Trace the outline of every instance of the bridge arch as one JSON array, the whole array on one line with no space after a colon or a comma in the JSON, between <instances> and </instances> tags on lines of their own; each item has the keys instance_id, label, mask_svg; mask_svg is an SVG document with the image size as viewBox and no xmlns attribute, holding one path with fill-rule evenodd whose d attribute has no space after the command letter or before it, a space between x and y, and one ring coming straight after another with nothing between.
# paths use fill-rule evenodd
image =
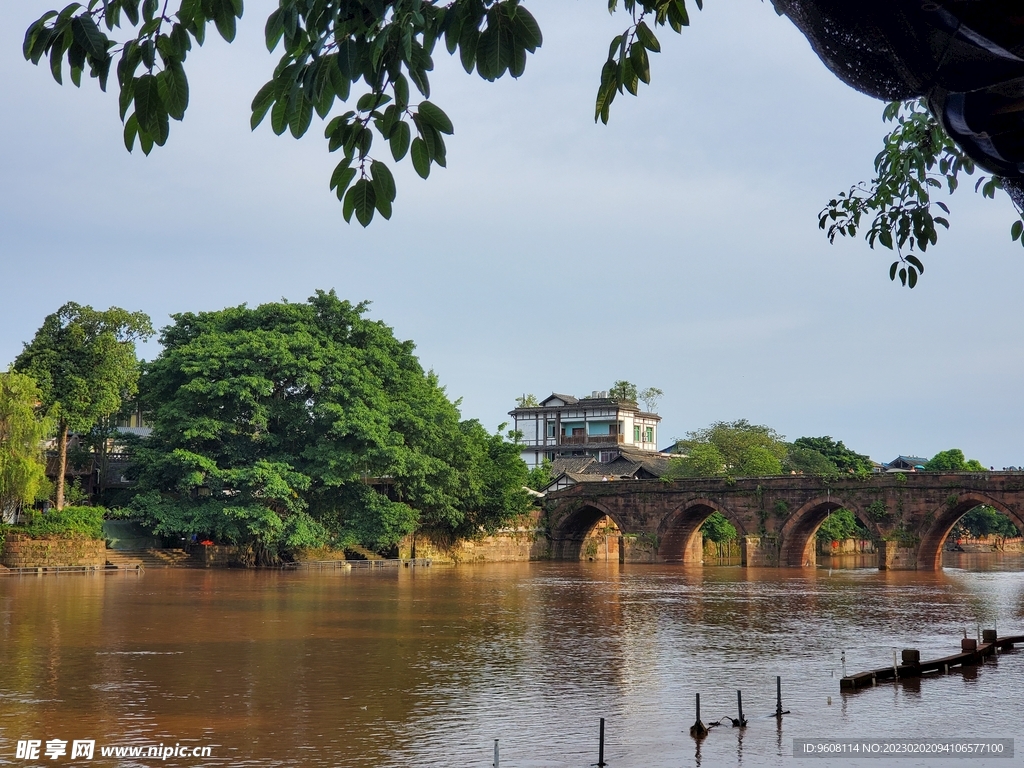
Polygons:
<instances>
[{"instance_id":1,"label":"bridge arch","mask_svg":"<svg viewBox=\"0 0 1024 768\"><path fill-rule=\"evenodd\" d=\"M956 523L968 512L979 506L989 506L1006 515L1020 530L1024 532L1024 517L1019 512L993 497L977 491L952 492L945 504L932 513L933 522L922 531L917 557L917 568L924 570L941 570L943 544Z\"/></svg>"},{"instance_id":2,"label":"bridge arch","mask_svg":"<svg viewBox=\"0 0 1024 768\"><path fill-rule=\"evenodd\" d=\"M696 547L697 534L705 521L715 512L720 512L736 529L741 538L747 533L740 519L733 512L716 501L706 498L689 499L663 519L658 531L660 540L658 558L661 562L691 564L696 565L702 563L702 551Z\"/></svg>"},{"instance_id":3,"label":"bridge arch","mask_svg":"<svg viewBox=\"0 0 1024 768\"><path fill-rule=\"evenodd\" d=\"M874 522L866 517L851 503L837 499L828 494L810 500L802 505L787 518L780 531L780 564L789 567L813 567L817 564L815 547L817 531L832 512L841 509L848 509L870 531L874 539L879 540L881 536Z\"/></svg>"},{"instance_id":4,"label":"bridge arch","mask_svg":"<svg viewBox=\"0 0 1024 768\"><path fill-rule=\"evenodd\" d=\"M593 529L607 516L621 532L627 531L619 516L600 502L588 499L577 507L567 510L551 529L551 555L553 560L581 560L585 541Z\"/></svg>"}]
</instances>

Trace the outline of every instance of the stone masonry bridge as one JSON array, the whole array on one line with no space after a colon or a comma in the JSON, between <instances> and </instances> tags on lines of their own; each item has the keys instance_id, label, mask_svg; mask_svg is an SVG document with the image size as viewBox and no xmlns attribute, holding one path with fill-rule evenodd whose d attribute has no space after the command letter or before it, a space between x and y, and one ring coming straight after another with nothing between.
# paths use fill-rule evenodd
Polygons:
<instances>
[{"instance_id":1,"label":"stone masonry bridge","mask_svg":"<svg viewBox=\"0 0 1024 768\"><path fill-rule=\"evenodd\" d=\"M546 501L547 523L553 559L574 560L582 557L584 543L599 524L613 522L621 535L620 559L629 562L701 563L702 556L700 526L716 510L738 529L744 565L806 567L815 566L815 533L831 511L842 508L850 509L871 532L882 569L940 570L943 543L957 520L974 507L986 504L1007 515L1019 529L1024 530L1024 472L983 472L979 473L893 473L825 478L803 475L751 478L699 478L670 481L650 480L581 483L549 495Z\"/></svg>"}]
</instances>

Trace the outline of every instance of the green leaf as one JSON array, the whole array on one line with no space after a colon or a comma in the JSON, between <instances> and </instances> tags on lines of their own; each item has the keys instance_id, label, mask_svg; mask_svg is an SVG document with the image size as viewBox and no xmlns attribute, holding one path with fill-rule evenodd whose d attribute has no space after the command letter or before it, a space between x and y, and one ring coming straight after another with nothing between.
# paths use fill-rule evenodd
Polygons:
<instances>
[{"instance_id":1,"label":"green leaf","mask_svg":"<svg viewBox=\"0 0 1024 768\"><path fill-rule=\"evenodd\" d=\"M440 132L449 135L453 134L453 126L447 115L438 107L432 103L425 100L419 104L418 113L425 123Z\"/></svg>"},{"instance_id":2,"label":"green leaf","mask_svg":"<svg viewBox=\"0 0 1024 768\"><path fill-rule=\"evenodd\" d=\"M399 161L405 156L409 149L411 138L411 130L407 122L401 121L396 123L393 127L390 139L390 146L392 154L395 160Z\"/></svg>"},{"instance_id":3,"label":"green leaf","mask_svg":"<svg viewBox=\"0 0 1024 768\"><path fill-rule=\"evenodd\" d=\"M396 185L390 170L384 163L375 160L371 162L370 169L372 177L372 181L378 200L394 201L396 197Z\"/></svg>"},{"instance_id":4,"label":"green leaf","mask_svg":"<svg viewBox=\"0 0 1024 768\"><path fill-rule=\"evenodd\" d=\"M188 105L189 95L187 79L184 69L179 63L175 62L167 67L157 78L160 89L160 95L170 117L176 120L182 120Z\"/></svg>"},{"instance_id":5,"label":"green leaf","mask_svg":"<svg viewBox=\"0 0 1024 768\"><path fill-rule=\"evenodd\" d=\"M1021 238L1022 233L1024 233L1024 223L1019 219L1013 223L1011 227L1011 234L1012 240L1016 241Z\"/></svg>"},{"instance_id":6,"label":"green leaf","mask_svg":"<svg viewBox=\"0 0 1024 768\"><path fill-rule=\"evenodd\" d=\"M271 52L276 48L284 33L283 13L281 8L277 8L268 18L265 27L265 37L267 50Z\"/></svg>"},{"instance_id":7,"label":"green leaf","mask_svg":"<svg viewBox=\"0 0 1024 768\"><path fill-rule=\"evenodd\" d=\"M395 104L399 111L403 111L408 107L409 101L409 87L407 78L399 72L394 81L393 85L395 97Z\"/></svg>"},{"instance_id":8,"label":"green leaf","mask_svg":"<svg viewBox=\"0 0 1024 768\"><path fill-rule=\"evenodd\" d=\"M540 27L531 13L521 6L516 6L514 20L514 32L515 38L521 46L532 53L542 45L543 39Z\"/></svg>"},{"instance_id":9,"label":"green leaf","mask_svg":"<svg viewBox=\"0 0 1024 768\"><path fill-rule=\"evenodd\" d=\"M137 79L134 90L134 97L135 113L140 129L155 139L159 136L159 130L160 114L166 114L166 110L160 98L159 89L155 76L146 74Z\"/></svg>"},{"instance_id":10,"label":"green leaf","mask_svg":"<svg viewBox=\"0 0 1024 768\"><path fill-rule=\"evenodd\" d=\"M361 178L348 190L343 203L343 211L346 221L350 221L353 213L362 226L366 227L372 220L376 204L376 195L372 184L367 179Z\"/></svg>"},{"instance_id":11,"label":"green leaf","mask_svg":"<svg viewBox=\"0 0 1024 768\"><path fill-rule=\"evenodd\" d=\"M295 94L289 105L288 122L289 128L294 138L300 138L308 129L311 122L313 110L313 104L306 98L304 93L301 91Z\"/></svg>"},{"instance_id":12,"label":"green leaf","mask_svg":"<svg viewBox=\"0 0 1024 768\"><path fill-rule=\"evenodd\" d=\"M274 81L268 81L258 92L251 103L252 115L250 121L252 131L260 124L271 107L274 103L276 98L276 85Z\"/></svg>"},{"instance_id":13,"label":"green leaf","mask_svg":"<svg viewBox=\"0 0 1024 768\"><path fill-rule=\"evenodd\" d=\"M899 264L898 262L893 262L890 267L889 276L890 274L890 280L894 282Z\"/></svg>"},{"instance_id":14,"label":"green leaf","mask_svg":"<svg viewBox=\"0 0 1024 768\"><path fill-rule=\"evenodd\" d=\"M659 42L653 33L644 21L640 21L636 30L637 36L641 44L648 50L655 52L660 52L661 48Z\"/></svg>"},{"instance_id":15,"label":"green leaf","mask_svg":"<svg viewBox=\"0 0 1024 768\"><path fill-rule=\"evenodd\" d=\"M923 273L924 269L922 262L918 258L912 254L908 254L906 258L907 262L914 266L919 273Z\"/></svg>"},{"instance_id":16,"label":"green leaf","mask_svg":"<svg viewBox=\"0 0 1024 768\"><path fill-rule=\"evenodd\" d=\"M352 158L344 158L336 167L331 178L331 189L336 190L339 200L342 200L345 192L354 177L355 177L357 170L351 167Z\"/></svg>"},{"instance_id":17,"label":"green leaf","mask_svg":"<svg viewBox=\"0 0 1024 768\"><path fill-rule=\"evenodd\" d=\"M233 10L229 4L223 3L219 12L214 19L218 31L224 40L230 43L234 40L236 33L236 19Z\"/></svg>"},{"instance_id":18,"label":"green leaf","mask_svg":"<svg viewBox=\"0 0 1024 768\"><path fill-rule=\"evenodd\" d=\"M75 39L82 48L91 56L98 59L106 56L107 48L107 37L97 26L90 15L80 15L71 20L71 28Z\"/></svg>"},{"instance_id":19,"label":"green leaf","mask_svg":"<svg viewBox=\"0 0 1024 768\"><path fill-rule=\"evenodd\" d=\"M418 137L412 140L411 149L411 155L414 168L419 176L424 179L428 178L430 171L430 157L425 142Z\"/></svg>"},{"instance_id":20,"label":"green leaf","mask_svg":"<svg viewBox=\"0 0 1024 768\"><path fill-rule=\"evenodd\" d=\"M272 107L271 112L271 125L272 129L276 135L282 135L288 127L288 98L279 98Z\"/></svg>"},{"instance_id":21,"label":"green leaf","mask_svg":"<svg viewBox=\"0 0 1024 768\"><path fill-rule=\"evenodd\" d=\"M918 279L918 275L917 270L913 267L909 267L907 271L907 283L908 287L912 289L916 286Z\"/></svg>"},{"instance_id":22,"label":"green leaf","mask_svg":"<svg viewBox=\"0 0 1024 768\"><path fill-rule=\"evenodd\" d=\"M125 123L123 133L125 146L128 151L132 152L136 138L138 134L138 123L134 112Z\"/></svg>"}]
</instances>

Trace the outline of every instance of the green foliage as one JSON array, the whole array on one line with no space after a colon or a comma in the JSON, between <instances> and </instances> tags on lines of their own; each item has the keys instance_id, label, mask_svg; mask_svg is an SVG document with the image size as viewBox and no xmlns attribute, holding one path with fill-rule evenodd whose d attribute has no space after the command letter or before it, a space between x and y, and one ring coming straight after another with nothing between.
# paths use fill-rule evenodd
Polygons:
<instances>
[{"instance_id":1,"label":"green foliage","mask_svg":"<svg viewBox=\"0 0 1024 768\"><path fill-rule=\"evenodd\" d=\"M954 527L951 536L956 539L963 538L978 538L989 535L994 535L1004 537L1016 537L1021 535L1014 523L1008 517L989 506L978 506L966 513L957 523Z\"/></svg>"},{"instance_id":2,"label":"green foliage","mask_svg":"<svg viewBox=\"0 0 1024 768\"><path fill-rule=\"evenodd\" d=\"M431 0L281 0L265 24L266 46L272 52L281 47L281 56L270 80L253 97L250 123L253 130L269 115L272 131L300 138L310 127L314 113L328 120L336 100L356 107L330 119L324 132L331 152L341 150L343 156L331 175L330 186L342 203L344 218L367 226L376 214L390 219L397 192L393 174L384 159L389 153L396 163L409 156L416 172L426 179L433 165L446 166L445 135L454 134L453 124L441 108L429 101L433 50L441 38L450 54L458 53L463 67L489 81L524 74L527 55L542 45L542 34L533 16L515 0L453 0L445 4ZM202 46L210 24L230 43L243 12L243 0L166 0L91 0L86 7L74 2L59 13L50 11L28 27L23 46L24 57L36 64L47 59L55 79L61 83L65 56L76 86L86 65L104 90L115 55L125 146L131 152L137 140L145 155L168 140L170 120L182 120L190 102L185 62L194 42ZM382 154L373 153L374 137L379 137ZM119 42L107 34L126 28ZM413 102L410 82L423 98Z\"/></svg>"},{"instance_id":3,"label":"green foliage","mask_svg":"<svg viewBox=\"0 0 1024 768\"><path fill-rule=\"evenodd\" d=\"M842 441L835 441L829 436L822 437L802 437L795 440L793 444L794 448L809 449L815 451L827 459L841 473L865 474L872 472L873 464L868 456L854 452L846 447Z\"/></svg>"},{"instance_id":4,"label":"green foliage","mask_svg":"<svg viewBox=\"0 0 1024 768\"><path fill-rule=\"evenodd\" d=\"M888 514L888 510L883 500L876 500L867 507L867 511L875 521L884 520Z\"/></svg>"},{"instance_id":5,"label":"green foliage","mask_svg":"<svg viewBox=\"0 0 1024 768\"><path fill-rule=\"evenodd\" d=\"M745 419L732 422L717 422L706 428L688 434L687 439L679 441L677 450L684 455L672 460L672 475L685 477L727 475L733 477L775 475L782 473L782 461L789 453L783 437L769 427L751 424Z\"/></svg>"},{"instance_id":6,"label":"green foliage","mask_svg":"<svg viewBox=\"0 0 1024 768\"><path fill-rule=\"evenodd\" d=\"M534 490L539 491L550 484L553 479L552 472L552 462L545 458L540 465L529 470L526 486Z\"/></svg>"},{"instance_id":7,"label":"green foliage","mask_svg":"<svg viewBox=\"0 0 1024 768\"><path fill-rule=\"evenodd\" d=\"M614 37L610 44L607 60L602 68L595 109L595 121L608 122L610 106L616 95L625 91L633 95L637 95L640 82L650 84L650 66L648 52L655 53L660 52L661 45L647 21L650 21L657 27L669 26L675 32L680 33L683 27L690 25L685 0L623 0L624 11L632 16L631 23L623 33ZM609 0L609 12L614 13L618 7L618 0ZM696 0L697 9L703 9L703 0Z\"/></svg>"},{"instance_id":8,"label":"green foliage","mask_svg":"<svg viewBox=\"0 0 1024 768\"><path fill-rule=\"evenodd\" d=\"M0 374L0 521L12 522L14 515L22 505L31 505L34 501L48 497L50 484L46 477L46 467L42 449L43 440L52 434L54 420L41 406L42 395L34 380L29 376L12 371Z\"/></svg>"},{"instance_id":9,"label":"green foliage","mask_svg":"<svg viewBox=\"0 0 1024 768\"><path fill-rule=\"evenodd\" d=\"M14 362L14 368L33 377L39 386L43 407L57 418L59 463L61 470L66 466L68 431L87 432L101 419L118 411L124 399L136 394L139 371L134 342L150 337L153 331L148 316L140 312L131 313L116 307L103 311L69 302L45 318L42 326ZM64 472L58 471L56 499L58 509L64 506Z\"/></svg>"},{"instance_id":10,"label":"green foliage","mask_svg":"<svg viewBox=\"0 0 1024 768\"><path fill-rule=\"evenodd\" d=\"M27 534L34 537L49 536L58 536L97 539L103 539L102 524L106 510L101 507L84 507L68 506L61 510L52 509L45 513L34 510L28 513L26 524L13 526L9 530Z\"/></svg>"},{"instance_id":11,"label":"green foliage","mask_svg":"<svg viewBox=\"0 0 1024 768\"><path fill-rule=\"evenodd\" d=\"M862 217L873 216L863 235L871 248L877 243L896 252L897 259L890 265L890 280L899 277L902 285L914 288L925 267L914 249L922 253L937 242L937 227L950 228L945 216L932 214L932 190L946 189L950 194L958 188L960 172L968 176L974 174L975 164L946 133L922 100L889 103L883 111L883 121L898 123L885 138L882 151L876 156L874 164L876 176L870 184L860 183L833 198L819 214L819 228L826 231L831 243L837 235L853 237L862 229ZM993 198L996 190L1002 188L1001 178L979 178L975 186L985 197ZM1024 222L1019 218L1011 225L1011 238L1024 244ZM948 215L949 209L945 202L935 201L934 205Z\"/></svg>"},{"instance_id":12,"label":"green foliage","mask_svg":"<svg viewBox=\"0 0 1024 768\"><path fill-rule=\"evenodd\" d=\"M537 397L531 393L532 394L526 394L516 398L516 408L530 408L539 407L539 403Z\"/></svg>"},{"instance_id":13,"label":"green foliage","mask_svg":"<svg viewBox=\"0 0 1024 768\"><path fill-rule=\"evenodd\" d=\"M639 399L644 402L645 407L649 413L656 413L658 404L665 393L660 388L654 387L647 387L639 392Z\"/></svg>"},{"instance_id":14,"label":"green foliage","mask_svg":"<svg viewBox=\"0 0 1024 768\"><path fill-rule=\"evenodd\" d=\"M378 550L388 549L418 525L464 537L497 527L529 508L523 488L528 477L516 443L488 433L477 421L463 421L432 373L424 373L413 353L413 343L398 341L386 325L365 319L366 304L353 305L320 291L306 303L283 303L174 316L175 323L162 331L163 352L145 370L140 394L154 433L137 448L139 494L131 507L160 534L199 534L251 548L256 562L272 562L289 549L357 542Z\"/></svg>"},{"instance_id":15,"label":"green foliage","mask_svg":"<svg viewBox=\"0 0 1024 768\"><path fill-rule=\"evenodd\" d=\"M949 472L972 471L987 471L987 468L980 464L976 459L966 460L963 452L959 449L949 449L938 453L929 460L924 466L924 471L944 471Z\"/></svg>"},{"instance_id":16,"label":"green foliage","mask_svg":"<svg viewBox=\"0 0 1024 768\"><path fill-rule=\"evenodd\" d=\"M638 398L638 389L636 385L626 380L619 380L614 382L608 393L609 398L622 401L637 402Z\"/></svg>"},{"instance_id":17,"label":"green foliage","mask_svg":"<svg viewBox=\"0 0 1024 768\"><path fill-rule=\"evenodd\" d=\"M707 477L718 476L726 474L726 462L720 450L713 443L696 443L686 449L685 455L678 457L673 457L671 461L671 474L682 477Z\"/></svg>"},{"instance_id":18,"label":"green foliage","mask_svg":"<svg viewBox=\"0 0 1024 768\"><path fill-rule=\"evenodd\" d=\"M150 337L153 331L148 317L140 312L133 313L114 307L102 312L70 301L45 319L43 325L15 361L14 368L34 377L41 391L43 406L54 408L56 417L72 431L86 432L101 418L117 412L121 406L123 398L136 393L139 372L135 352L135 342Z\"/></svg>"},{"instance_id":19,"label":"green foliage","mask_svg":"<svg viewBox=\"0 0 1024 768\"><path fill-rule=\"evenodd\" d=\"M816 536L819 541L841 541L847 539L870 539L870 533L856 518L851 511L844 508L833 510L818 529Z\"/></svg>"},{"instance_id":20,"label":"green foliage","mask_svg":"<svg viewBox=\"0 0 1024 768\"><path fill-rule=\"evenodd\" d=\"M700 530L704 537L717 543L721 543L736 539L737 535L737 530L720 512L714 511L703 523Z\"/></svg>"},{"instance_id":21,"label":"green foliage","mask_svg":"<svg viewBox=\"0 0 1024 768\"><path fill-rule=\"evenodd\" d=\"M832 476L838 474L838 469L835 464L818 451L801 445L794 444L790 447L783 465L784 472L821 476Z\"/></svg>"}]
</instances>

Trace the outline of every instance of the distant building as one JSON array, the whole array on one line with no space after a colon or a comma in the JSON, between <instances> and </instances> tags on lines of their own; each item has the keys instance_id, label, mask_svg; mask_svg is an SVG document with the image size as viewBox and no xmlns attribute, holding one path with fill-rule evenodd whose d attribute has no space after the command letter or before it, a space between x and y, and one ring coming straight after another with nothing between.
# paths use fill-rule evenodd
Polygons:
<instances>
[{"instance_id":1,"label":"distant building","mask_svg":"<svg viewBox=\"0 0 1024 768\"><path fill-rule=\"evenodd\" d=\"M900 455L895 459L887 464L882 465L885 472L914 472L923 470L929 460L921 457L904 456Z\"/></svg>"},{"instance_id":2,"label":"distant building","mask_svg":"<svg viewBox=\"0 0 1024 768\"><path fill-rule=\"evenodd\" d=\"M541 490L545 493L566 488L579 483L590 482L606 482L620 480L656 479L663 477L668 471L670 466L670 457L658 452L642 451L622 446L611 461L602 462L590 456L578 457L564 457L553 459L551 467L551 482Z\"/></svg>"},{"instance_id":3,"label":"distant building","mask_svg":"<svg viewBox=\"0 0 1024 768\"><path fill-rule=\"evenodd\" d=\"M569 395L553 393L537 406L516 408L508 414L514 419L514 428L522 434L523 448L521 455L525 463L531 468L541 465L545 459L552 461L558 458L573 457L590 457L602 462L612 462L624 448L657 454L657 431L661 416L641 411L636 402L609 398L606 391L594 391L590 397L579 398Z\"/></svg>"}]
</instances>

